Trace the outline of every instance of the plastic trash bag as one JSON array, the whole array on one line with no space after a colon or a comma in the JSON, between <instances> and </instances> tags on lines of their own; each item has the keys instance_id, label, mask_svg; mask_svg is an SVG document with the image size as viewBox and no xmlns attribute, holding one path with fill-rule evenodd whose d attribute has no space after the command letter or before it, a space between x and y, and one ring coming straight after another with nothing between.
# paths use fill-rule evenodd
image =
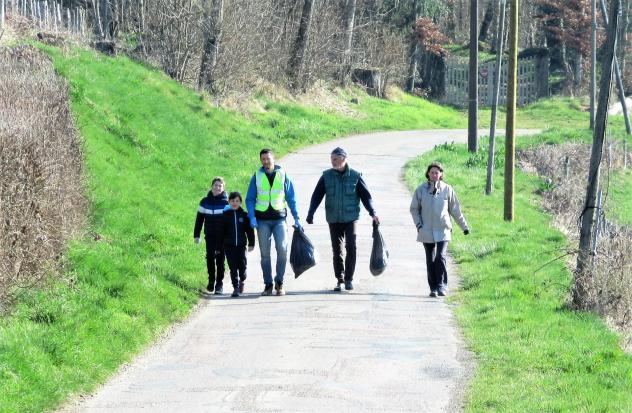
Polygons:
<instances>
[{"instance_id":1,"label":"plastic trash bag","mask_svg":"<svg viewBox=\"0 0 632 413\"><path fill-rule=\"evenodd\" d=\"M370 271L373 276L377 276L383 273L387 266L389 257L389 253L382 235L378 228L378 224L373 223L373 234L372 232L373 242L372 249L370 259Z\"/></svg>"},{"instance_id":2,"label":"plastic trash bag","mask_svg":"<svg viewBox=\"0 0 632 413\"><path fill-rule=\"evenodd\" d=\"M302 229L295 227L292 239L292 243L290 253L290 264L295 275L297 279L303 272L316 265L317 259L313 245Z\"/></svg>"}]
</instances>

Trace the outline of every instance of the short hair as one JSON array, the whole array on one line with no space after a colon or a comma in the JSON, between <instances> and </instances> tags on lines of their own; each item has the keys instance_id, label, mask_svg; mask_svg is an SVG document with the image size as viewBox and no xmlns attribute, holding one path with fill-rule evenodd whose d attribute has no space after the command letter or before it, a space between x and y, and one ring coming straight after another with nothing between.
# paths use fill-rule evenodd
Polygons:
<instances>
[{"instance_id":1,"label":"short hair","mask_svg":"<svg viewBox=\"0 0 632 413\"><path fill-rule=\"evenodd\" d=\"M429 165L428 166L425 175L426 178L429 179L429 173L430 171L433 167L438 169L441 173L443 173L443 169L442 165L438 162L434 162ZM441 181L443 178L443 176L441 176L440 179Z\"/></svg>"},{"instance_id":2,"label":"short hair","mask_svg":"<svg viewBox=\"0 0 632 413\"><path fill-rule=\"evenodd\" d=\"M243 199L241 193L238 191L234 191L230 193L228 199L231 200L238 198L239 198L240 202L243 202Z\"/></svg>"},{"instance_id":3,"label":"short hair","mask_svg":"<svg viewBox=\"0 0 632 413\"><path fill-rule=\"evenodd\" d=\"M212 179L211 186L212 186L217 182L219 182L225 185L225 183L224 178L220 176L217 176Z\"/></svg>"},{"instance_id":4,"label":"short hair","mask_svg":"<svg viewBox=\"0 0 632 413\"><path fill-rule=\"evenodd\" d=\"M268 148L265 148L261 150L259 156L260 154L260 157L265 154L269 154L274 155L273 151L272 150Z\"/></svg>"}]
</instances>

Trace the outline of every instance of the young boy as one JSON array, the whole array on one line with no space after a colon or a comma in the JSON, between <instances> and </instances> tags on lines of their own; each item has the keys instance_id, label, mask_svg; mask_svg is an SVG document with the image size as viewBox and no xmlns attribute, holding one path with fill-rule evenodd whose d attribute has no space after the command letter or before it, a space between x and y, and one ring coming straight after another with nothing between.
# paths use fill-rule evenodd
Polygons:
<instances>
[{"instance_id":1,"label":"young boy","mask_svg":"<svg viewBox=\"0 0 632 413\"><path fill-rule=\"evenodd\" d=\"M241 208L242 200L242 195L238 192L231 192L229 196L229 202L230 208L223 212L223 244L230 271L231 280L234 290L231 296L236 297L243 293L244 285L247 276L246 271L247 264L246 251L246 245L247 243L249 252L253 250L255 245L254 236L254 231L250 224L248 214Z\"/></svg>"},{"instance_id":2,"label":"young boy","mask_svg":"<svg viewBox=\"0 0 632 413\"><path fill-rule=\"evenodd\" d=\"M211 188L206 197L201 200L198 208L194 230L194 243L200 244L200 235L202 227L204 227L204 235L206 247L206 257L208 276L208 281L207 290L211 293L218 295L223 294L224 264L225 257L222 244L222 229L223 213L228 204L227 195L224 189L224 179L221 177L216 177L212 179Z\"/></svg>"}]
</instances>

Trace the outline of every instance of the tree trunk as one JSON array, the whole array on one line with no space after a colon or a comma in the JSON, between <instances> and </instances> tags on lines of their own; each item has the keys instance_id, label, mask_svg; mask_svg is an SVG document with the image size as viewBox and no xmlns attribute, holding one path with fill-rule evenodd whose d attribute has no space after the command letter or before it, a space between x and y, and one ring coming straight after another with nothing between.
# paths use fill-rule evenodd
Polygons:
<instances>
[{"instance_id":1,"label":"tree trunk","mask_svg":"<svg viewBox=\"0 0 632 413\"><path fill-rule=\"evenodd\" d=\"M468 152L477 152L478 146L478 67L478 15L478 0L471 0L470 5L470 40L469 63L469 77L468 81L469 85L468 126Z\"/></svg>"},{"instance_id":2,"label":"tree trunk","mask_svg":"<svg viewBox=\"0 0 632 413\"><path fill-rule=\"evenodd\" d=\"M509 54L507 88L507 109L505 135L505 143L504 200L504 221L513 221L514 217L514 200L515 178L515 139L517 84L518 46L519 0L512 0L510 14L509 40L507 44L509 48Z\"/></svg>"},{"instance_id":3,"label":"tree trunk","mask_svg":"<svg viewBox=\"0 0 632 413\"><path fill-rule=\"evenodd\" d=\"M488 0L487 8L486 9L483 20L481 24L478 40L481 42L486 42L488 34L493 18L494 13L494 0Z\"/></svg>"},{"instance_id":4,"label":"tree trunk","mask_svg":"<svg viewBox=\"0 0 632 413\"><path fill-rule=\"evenodd\" d=\"M212 6L208 5L211 0L207 0L204 5L205 14L204 29L204 45L201 62L200 72L198 80L198 89L205 90L212 94L217 92L214 76L214 73L217 62L220 41L222 33L223 13L223 0L212 0Z\"/></svg>"},{"instance_id":5,"label":"tree trunk","mask_svg":"<svg viewBox=\"0 0 632 413\"><path fill-rule=\"evenodd\" d=\"M573 304L578 308L586 309L590 308L590 303L586 301L592 289L592 276L589 270L591 263L591 243L595 220L597 195L599 187L600 166L603 156L603 150L607 117L616 47L616 38L618 23L619 0L614 0L611 12L610 23L607 28L608 32L602 64L602 72L600 85L598 106L593 137L593 142L589 167L588 182L580 232L579 250L573 292Z\"/></svg>"},{"instance_id":6,"label":"tree trunk","mask_svg":"<svg viewBox=\"0 0 632 413\"><path fill-rule=\"evenodd\" d=\"M410 93L412 93L414 89L415 79L417 71L418 62L419 58L419 43L416 37L413 32L411 39L410 55L409 57L410 61L408 73L408 78L406 90ZM413 7L412 14L413 22L416 23L419 18L419 0L413 0Z\"/></svg>"},{"instance_id":7,"label":"tree trunk","mask_svg":"<svg viewBox=\"0 0 632 413\"><path fill-rule=\"evenodd\" d=\"M343 20L344 30L343 59L341 67L340 80L343 86L347 85L349 79L351 68L351 54L353 39L354 23L356 8L356 0L347 0L344 10Z\"/></svg>"},{"instance_id":8,"label":"tree trunk","mask_svg":"<svg viewBox=\"0 0 632 413\"><path fill-rule=\"evenodd\" d=\"M295 88L299 87L300 83L300 79L303 73L305 58L305 54L308 42L309 30L312 18L313 4L314 0L304 0L299 29L298 33L293 46L292 51L287 70L287 74L289 79L289 83L290 87Z\"/></svg>"}]
</instances>

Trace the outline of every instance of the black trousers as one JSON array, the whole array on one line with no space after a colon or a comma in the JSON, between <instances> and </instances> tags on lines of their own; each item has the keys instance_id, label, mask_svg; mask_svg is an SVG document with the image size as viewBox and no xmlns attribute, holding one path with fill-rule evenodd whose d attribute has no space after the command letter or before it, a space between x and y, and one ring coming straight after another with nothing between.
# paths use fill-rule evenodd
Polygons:
<instances>
[{"instance_id":1,"label":"black trousers","mask_svg":"<svg viewBox=\"0 0 632 413\"><path fill-rule=\"evenodd\" d=\"M355 270L356 260L356 227L357 221L353 221L348 223L330 223L329 226L333 255L333 265L335 277L339 280L352 281ZM344 240L346 254L343 265L342 245Z\"/></svg>"},{"instance_id":2,"label":"black trousers","mask_svg":"<svg viewBox=\"0 0 632 413\"><path fill-rule=\"evenodd\" d=\"M223 247L218 247L211 243L207 240L205 244L206 246L206 258L208 277L208 286L223 287L223 282L225 270L224 264L225 256Z\"/></svg>"},{"instance_id":3,"label":"black trousers","mask_svg":"<svg viewBox=\"0 0 632 413\"><path fill-rule=\"evenodd\" d=\"M225 246L225 254L229 265L231 281L234 288L238 288L238 284L240 280L243 281L247 278L246 267L247 269L246 246Z\"/></svg>"},{"instance_id":4,"label":"black trousers","mask_svg":"<svg viewBox=\"0 0 632 413\"><path fill-rule=\"evenodd\" d=\"M446 256L448 241L442 241L435 243L423 243L424 249L425 249L428 283L431 291L438 291L447 288L448 281L448 277L446 263Z\"/></svg>"}]
</instances>

